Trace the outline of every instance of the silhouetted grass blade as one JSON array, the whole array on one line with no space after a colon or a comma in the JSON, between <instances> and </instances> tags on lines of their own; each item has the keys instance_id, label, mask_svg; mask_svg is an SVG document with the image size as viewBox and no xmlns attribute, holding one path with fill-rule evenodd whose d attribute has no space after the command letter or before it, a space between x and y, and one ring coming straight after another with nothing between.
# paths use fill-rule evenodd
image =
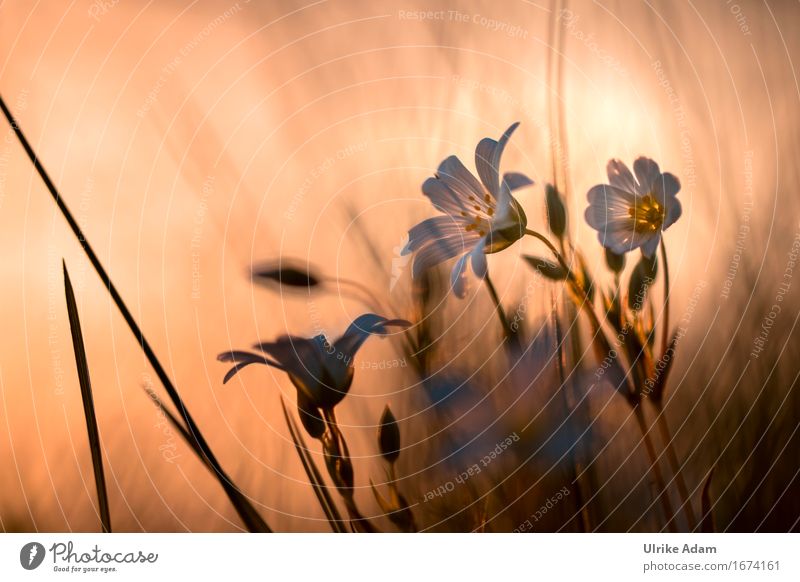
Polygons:
<instances>
[{"instance_id":1,"label":"silhouetted grass blade","mask_svg":"<svg viewBox=\"0 0 800 582\"><path fill-rule=\"evenodd\" d=\"M258 531L271 534L271 530L255 508L230 481L221 481L226 494L242 520L250 531ZM152 391L146 388L144 389L164 414L205 466L214 473L214 468L199 447L197 440L186 429L177 417L169 410L165 406L158 396Z\"/></svg>"},{"instance_id":2,"label":"silhouetted grass blade","mask_svg":"<svg viewBox=\"0 0 800 582\"><path fill-rule=\"evenodd\" d=\"M225 472L200 431L155 353L137 323L69 209L1 96L0 97L0 109L8 121L33 165L71 229L74 235L120 312L174 405L181 415L187 430L196 443L192 448L202 454L201 459L205 464L213 469L213 473L228 495L236 510L249 530L253 532L271 532L270 528L246 498L235 486Z\"/></svg>"},{"instance_id":3,"label":"silhouetted grass blade","mask_svg":"<svg viewBox=\"0 0 800 582\"><path fill-rule=\"evenodd\" d=\"M102 453L94 406L87 360L82 335L78 312L70 279L65 264L62 260L66 300L73 346L80 385L83 405L87 427L87 431L93 466L102 528L105 533L111 533L111 524L107 493L104 474Z\"/></svg>"},{"instance_id":4,"label":"silhouetted grass blade","mask_svg":"<svg viewBox=\"0 0 800 582\"><path fill-rule=\"evenodd\" d=\"M281 396L281 406L296 450L316 496L326 516L333 531L337 533L346 533L342 519L335 505L326 488L322 477L308 453L308 449L296 424L290 415Z\"/></svg>"}]
</instances>

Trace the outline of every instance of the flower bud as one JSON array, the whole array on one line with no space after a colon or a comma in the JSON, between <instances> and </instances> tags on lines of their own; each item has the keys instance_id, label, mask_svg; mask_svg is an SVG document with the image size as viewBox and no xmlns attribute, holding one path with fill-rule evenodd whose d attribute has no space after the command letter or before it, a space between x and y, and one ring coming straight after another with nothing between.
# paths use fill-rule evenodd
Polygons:
<instances>
[{"instance_id":1,"label":"flower bud","mask_svg":"<svg viewBox=\"0 0 800 582\"><path fill-rule=\"evenodd\" d=\"M617 274L621 273L624 269L625 265L625 254L618 255L606 247L605 252L605 257L606 263L610 270Z\"/></svg>"},{"instance_id":2,"label":"flower bud","mask_svg":"<svg viewBox=\"0 0 800 582\"><path fill-rule=\"evenodd\" d=\"M560 195L553 184L546 184L545 191L546 204L549 228L554 235L560 238L563 237L566 230L566 210Z\"/></svg>"},{"instance_id":3,"label":"flower bud","mask_svg":"<svg viewBox=\"0 0 800 582\"><path fill-rule=\"evenodd\" d=\"M276 283L280 286L284 287L305 288L309 289L321 285L321 279L310 270L308 264L304 265L298 261L283 259L277 263L263 264L253 269L253 278L258 281L268 283Z\"/></svg>"},{"instance_id":4,"label":"flower bud","mask_svg":"<svg viewBox=\"0 0 800 582\"><path fill-rule=\"evenodd\" d=\"M398 459L400 451L400 436L398 424L388 405L384 409L381 419L381 424L378 431L378 441L381 454L387 462L393 463Z\"/></svg>"},{"instance_id":5,"label":"flower bud","mask_svg":"<svg viewBox=\"0 0 800 582\"><path fill-rule=\"evenodd\" d=\"M313 438L320 439L325 432L326 428L325 423L321 416L320 410L312 405L310 401L302 392L298 391L297 394L298 414L303 425L308 434Z\"/></svg>"}]
</instances>

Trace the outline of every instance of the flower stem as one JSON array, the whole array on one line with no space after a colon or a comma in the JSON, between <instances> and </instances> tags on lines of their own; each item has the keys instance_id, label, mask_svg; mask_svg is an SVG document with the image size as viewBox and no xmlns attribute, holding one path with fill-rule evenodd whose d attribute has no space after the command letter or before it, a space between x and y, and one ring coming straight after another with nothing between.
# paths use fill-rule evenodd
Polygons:
<instances>
[{"instance_id":1,"label":"flower stem","mask_svg":"<svg viewBox=\"0 0 800 582\"><path fill-rule=\"evenodd\" d=\"M509 323L495 287L490 278L488 272L484 278L485 282L490 295L495 306L496 311L501 322L505 335L508 340L511 340L515 337Z\"/></svg>"},{"instance_id":2,"label":"flower stem","mask_svg":"<svg viewBox=\"0 0 800 582\"><path fill-rule=\"evenodd\" d=\"M687 488L678 459L665 415L661 399L653 400L657 415L657 422L662 439L664 441L671 470L675 476L677 488L690 530L695 531L696 521L689 497ZM670 293L670 284L668 262L665 243L663 235L660 242L660 247L663 265L664 279L664 305L662 327L662 360L666 355L669 345Z\"/></svg>"},{"instance_id":3,"label":"flower stem","mask_svg":"<svg viewBox=\"0 0 800 582\"><path fill-rule=\"evenodd\" d=\"M596 338L602 338L604 352L610 351L610 343L602 329L602 325L591 304L582 285L577 280L562 255L554 245L546 237L535 231L526 228L525 234L535 237L546 245L558 262L562 269L567 273L567 277L572 287L582 300L581 305L586 311L590 319Z\"/></svg>"},{"instance_id":4,"label":"flower stem","mask_svg":"<svg viewBox=\"0 0 800 582\"><path fill-rule=\"evenodd\" d=\"M675 476L677 489L681 499L682 507L686 517L690 531L695 531L697 523L696 518L691 503L688 491L674 447L672 438L666 418L664 413L664 409L660 401L653 401L656 411L658 424L661 437L665 444L667 455L671 470Z\"/></svg>"},{"instance_id":5,"label":"flower stem","mask_svg":"<svg viewBox=\"0 0 800 582\"><path fill-rule=\"evenodd\" d=\"M667 522L667 527L672 534L677 532L674 522L674 515L666 486L656 455L654 446L649 434L649 430L647 426L641 404L637 404L634 408L636 419L640 429L650 462L650 469L656 482L657 491L656 496L660 500Z\"/></svg>"},{"instance_id":6,"label":"flower stem","mask_svg":"<svg viewBox=\"0 0 800 582\"><path fill-rule=\"evenodd\" d=\"M670 308L670 285L669 272L666 249L663 235L660 242L660 247L663 265L664 279L664 305L662 327L662 358L666 354L669 344L669 330Z\"/></svg>"}]
</instances>

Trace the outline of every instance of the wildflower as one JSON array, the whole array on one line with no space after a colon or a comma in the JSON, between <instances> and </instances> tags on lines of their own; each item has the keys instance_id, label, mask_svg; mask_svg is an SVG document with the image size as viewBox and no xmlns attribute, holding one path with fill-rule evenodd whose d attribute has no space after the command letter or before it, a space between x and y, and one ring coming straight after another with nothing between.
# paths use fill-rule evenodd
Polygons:
<instances>
[{"instance_id":1,"label":"wildflower","mask_svg":"<svg viewBox=\"0 0 800 582\"><path fill-rule=\"evenodd\" d=\"M643 255L651 259L656 251L663 231L673 224L681 215L681 205L676 196L681 187L677 177L670 173L661 173L658 164L649 158L641 157L634 161L635 179L626 165L617 159L609 161L607 171L610 184L596 185L588 191L589 206L585 213L586 222L596 230L601 244L619 255L641 247Z\"/></svg>"},{"instance_id":2,"label":"wildflower","mask_svg":"<svg viewBox=\"0 0 800 582\"><path fill-rule=\"evenodd\" d=\"M388 335L390 327L409 327L409 322L397 319L392 320L373 314L364 314L354 320L343 335L331 344L322 333L310 339L294 336L283 336L274 341L254 345L267 356L241 351L226 352L217 356L220 361L235 362L234 366L225 376L224 383L244 367L253 363L265 364L285 371L298 391L298 403L301 418L313 422L318 416L319 410L330 410L346 396L352 383L354 371L353 360L356 352L370 335Z\"/></svg>"},{"instance_id":3,"label":"wildflower","mask_svg":"<svg viewBox=\"0 0 800 582\"><path fill-rule=\"evenodd\" d=\"M415 252L411 273L417 278L424 270L461 255L451 272L451 282L454 293L459 297L465 297L467 285L466 273L468 262L477 277L484 278L487 272L486 254L498 252L510 246L524 235L527 224L525 213L511 192L534 182L520 173L505 173L501 181L499 173L500 159L506 144L519 123L515 123L507 129L498 142L488 137L480 141L475 151L475 163L480 181L468 170L456 156L450 156L441 163L435 176L426 180L422 186L423 193L430 199L435 208L445 214L422 221L409 231L409 240L402 252L403 256Z\"/></svg>"}]
</instances>

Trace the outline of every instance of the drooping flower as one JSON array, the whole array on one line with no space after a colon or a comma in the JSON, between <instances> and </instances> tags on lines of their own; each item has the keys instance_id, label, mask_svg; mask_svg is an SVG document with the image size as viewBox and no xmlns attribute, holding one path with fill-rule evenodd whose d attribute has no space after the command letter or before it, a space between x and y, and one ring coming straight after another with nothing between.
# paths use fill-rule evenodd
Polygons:
<instances>
[{"instance_id":1,"label":"drooping flower","mask_svg":"<svg viewBox=\"0 0 800 582\"><path fill-rule=\"evenodd\" d=\"M475 163L480 181L468 170L456 156L450 156L441 163L435 176L426 180L422 186L423 192L443 215L428 219L414 226L409 232L409 240L401 254L415 253L412 265L412 273L415 278L427 269L460 255L451 272L451 282L454 293L460 298L466 295L468 261L476 276L483 279L487 272L486 254L498 252L510 246L524 235L527 224L525 213L511 192L519 188L533 184L532 180L520 173L507 173L500 179L499 169L501 156L510 137L520 123L515 123L509 127L499 140L485 138L479 142L475 152Z\"/></svg>"},{"instance_id":2,"label":"drooping flower","mask_svg":"<svg viewBox=\"0 0 800 582\"><path fill-rule=\"evenodd\" d=\"M649 158L641 157L635 160L632 173L622 161L611 159L606 167L610 184L596 185L588 191L589 206L585 213L586 222L597 231L600 244L619 255L640 248L646 257L652 258L658 247L662 232L678 220L682 212L681 205L676 196L681 187L677 177L670 173L661 173L658 164Z\"/></svg>"},{"instance_id":3,"label":"drooping flower","mask_svg":"<svg viewBox=\"0 0 800 582\"><path fill-rule=\"evenodd\" d=\"M332 343L322 333L310 339L294 336L283 336L272 342L259 343L254 346L267 356L243 351L224 352L218 356L219 361L234 362L234 366L223 379L225 383L244 367L254 363L266 364L286 372L297 391L300 416L310 433L308 423L313 423L320 410L330 410L346 396L352 383L354 372L353 362L356 352L370 335L387 335L392 327L406 328L411 325L408 321L396 319L392 320L373 314L364 314L354 320L344 334Z\"/></svg>"}]
</instances>

